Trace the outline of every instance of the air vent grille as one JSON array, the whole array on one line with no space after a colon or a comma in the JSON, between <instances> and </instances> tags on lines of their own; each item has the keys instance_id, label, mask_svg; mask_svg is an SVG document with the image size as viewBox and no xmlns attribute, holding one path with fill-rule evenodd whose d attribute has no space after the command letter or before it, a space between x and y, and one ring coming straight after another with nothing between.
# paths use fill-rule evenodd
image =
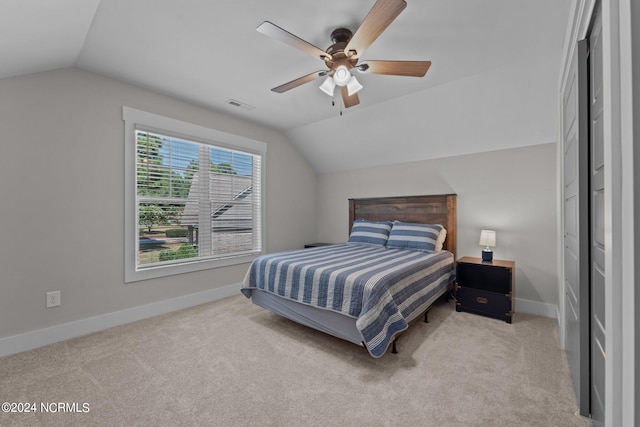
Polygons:
<instances>
[{"instance_id":1,"label":"air vent grille","mask_svg":"<svg viewBox=\"0 0 640 427\"><path fill-rule=\"evenodd\" d=\"M225 101L225 103L230 105L236 107L242 108L248 110L253 110L256 108L255 107L234 99L229 99Z\"/></svg>"}]
</instances>

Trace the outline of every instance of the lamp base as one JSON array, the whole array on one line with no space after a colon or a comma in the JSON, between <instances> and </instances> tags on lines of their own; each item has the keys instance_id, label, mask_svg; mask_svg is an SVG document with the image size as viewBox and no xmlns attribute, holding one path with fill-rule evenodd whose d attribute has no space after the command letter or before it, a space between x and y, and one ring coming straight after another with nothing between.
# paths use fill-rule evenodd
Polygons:
<instances>
[{"instance_id":1,"label":"lamp base","mask_svg":"<svg viewBox=\"0 0 640 427\"><path fill-rule=\"evenodd\" d=\"M493 259L493 253L491 250L487 251L488 250L483 250L482 253L482 260L485 261L492 261Z\"/></svg>"}]
</instances>

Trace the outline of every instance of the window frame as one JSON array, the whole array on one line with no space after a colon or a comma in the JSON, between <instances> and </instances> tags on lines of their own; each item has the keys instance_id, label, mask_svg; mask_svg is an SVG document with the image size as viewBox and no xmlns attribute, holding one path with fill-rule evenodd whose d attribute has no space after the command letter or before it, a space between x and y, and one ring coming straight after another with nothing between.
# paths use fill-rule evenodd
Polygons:
<instances>
[{"instance_id":1,"label":"window frame","mask_svg":"<svg viewBox=\"0 0 640 427\"><path fill-rule=\"evenodd\" d=\"M124 282L128 283L215 268L248 263L264 252L265 245L265 198L266 154L267 146L264 142L236 135L194 124L123 106L123 111L125 150L125 182L124 261L125 273ZM163 265L141 268L137 265L138 240L137 193L137 172L136 163L137 155L135 130L143 130L183 139L211 146L241 151L260 156L260 219L261 252L257 253L184 261L174 265Z\"/></svg>"}]
</instances>

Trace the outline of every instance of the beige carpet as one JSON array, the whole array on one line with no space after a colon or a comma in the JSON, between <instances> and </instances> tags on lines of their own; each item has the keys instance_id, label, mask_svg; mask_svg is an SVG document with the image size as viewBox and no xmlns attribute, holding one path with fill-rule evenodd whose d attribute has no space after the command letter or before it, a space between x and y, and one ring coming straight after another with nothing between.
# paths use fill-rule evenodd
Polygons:
<instances>
[{"instance_id":1,"label":"beige carpet","mask_svg":"<svg viewBox=\"0 0 640 427\"><path fill-rule=\"evenodd\" d=\"M0 402L35 402L39 409L40 402L77 404L77 410L89 403L88 413L0 413L1 426L335 426L587 426L589 421L576 415L576 403L571 388L565 355L559 347L553 320L517 313L513 324L466 313L455 313L452 302L439 304L431 311L429 323L416 322L398 341L399 354L372 359L363 348L295 324L255 306L241 295L0 359Z\"/></svg>"}]
</instances>

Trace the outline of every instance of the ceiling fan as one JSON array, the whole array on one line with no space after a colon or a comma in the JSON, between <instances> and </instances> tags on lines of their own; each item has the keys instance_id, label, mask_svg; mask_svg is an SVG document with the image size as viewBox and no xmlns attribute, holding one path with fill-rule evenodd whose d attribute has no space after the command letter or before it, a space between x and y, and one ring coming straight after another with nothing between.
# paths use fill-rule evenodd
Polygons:
<instances>
[{"instance_id":1,"label":"ceiling fan","mask_svg":"<svg viewBox=\"0 0 640 427\"><path fill-rule=\"evenodd\" d=\"M401 76L423 77L431 66L431 61L402 61L368 60L359 62L363 53L393 21L404 9L407 5L405 0L377 0L355 33L346 28L338 28L331 33L332 44L325 51L277 26L269 21L265 21L257 27L257 31L324 61L329 70L316 71L276 87L270 90L278 93L282 93L314 80L320 77L328 76L319 88L332 97L336 86L340 87L343 101L346 108L359 104L359 98L357 94L363 87L351 73L354 69L361 73L366 73Z\"/></svg>"}]
</instances>

